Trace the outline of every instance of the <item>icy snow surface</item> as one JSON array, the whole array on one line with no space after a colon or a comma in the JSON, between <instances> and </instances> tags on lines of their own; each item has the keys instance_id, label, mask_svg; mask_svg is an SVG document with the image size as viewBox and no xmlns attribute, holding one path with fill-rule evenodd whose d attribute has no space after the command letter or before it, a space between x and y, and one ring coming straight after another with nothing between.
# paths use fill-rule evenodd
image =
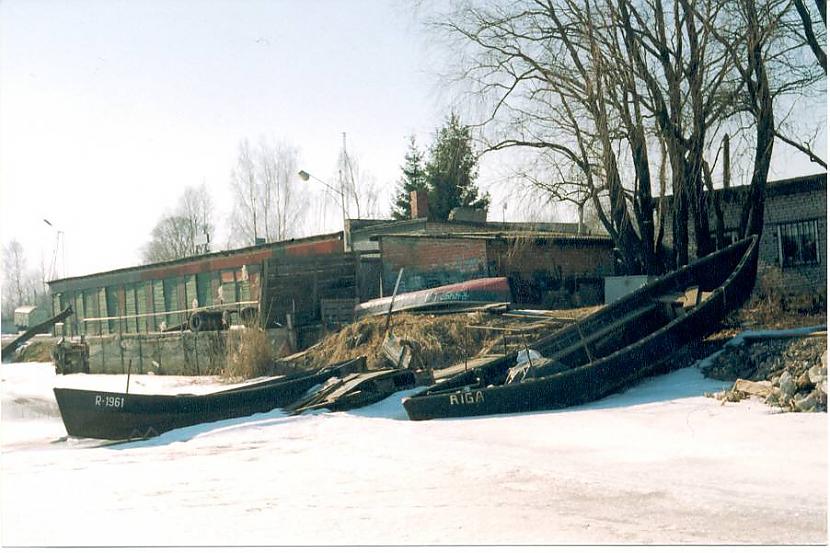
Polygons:
<instances>
[{"instance_id":1,"label":"icy snow surface","mask_svg":"<svg viewBox=\"0 0 830 553\"><path fill-rule=\"evenodd\" d=\"M52 393L52 386L122 390L127 382L124 375L55 375L51 363L1 365L2 419L0 426L0 532L3 546L249 545L546 544L692 544L827 543L827 414L778 414L756 400L723 405L702 395L731 385L707 379L694 367L651 379L623 393L574 409L507 416L408 422L400 400L413 391L397 394L378 404L348 413L316 412L290 418L281 411L172 431L149 441L103 446L98 441L67 438ZM222 385L212 378L133 375L129 391L149 393L206 392Z\"/></svg>"}]
</instances>

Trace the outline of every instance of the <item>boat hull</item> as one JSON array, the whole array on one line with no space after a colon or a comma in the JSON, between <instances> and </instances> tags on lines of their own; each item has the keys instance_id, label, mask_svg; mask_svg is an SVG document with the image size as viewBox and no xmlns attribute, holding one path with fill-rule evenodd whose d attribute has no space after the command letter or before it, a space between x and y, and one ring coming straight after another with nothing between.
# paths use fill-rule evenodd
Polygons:
<instances>
[{"instance_id":1,"label":"boat hull","mask_svg":"<svg viewBox=\"0 0 830 553\"><path fill-rule=\"evenodd\" d=\"M618 344L609 344L612 352L575 368L564 367L559 373L514 384L486 385L504 374L515 361L515 353L504 356L484 365L475 371L469 371L404 400L403 405L411 420L424 420L438 418L478 416L565 408L601 398L647 375L688 343L708 335L728 313L740 306L748 297L754 285L757 266L757 238L751 237L657 280L605 307L577 323L529 346L551 356L559 350L578 342L577 337L599 332L602 328L647 306L662 294L683 289L690 284L699 285L712 291L707 297L687 313L629 343L620 338Z\"/></svg>"},{"instance_id":2,"label":"boat hull","mask_svg":"<svg viewBox=\"0 0 830 553\"><path fill-rule=\"evenodd\" d=\"M374 315L387 314L392 304L392 312L409 311L442 310L461 309L490 304L511 302L511 293L509 281L506 277L492 277L472 280L459 283L441 286L434 288L397 294L393 300L391 296L380 298L359 304L355 308L355 317L359 318Z\"/></svg>"},{"instance_id":3,"label":"boat hull","mask_svg":"<svg viewBox=\"0 0 830 553\"><path fill-rule=\"evenodd\" d=\"M203 395L148 395L60 388L55 388L54 392L67 433L72 437L116 440L142 439L155 436L174 429L266 412L283 407L297 400L310 388L340 373L337 366L294 377L278 378Z\"/></svg>"}]
</instances>

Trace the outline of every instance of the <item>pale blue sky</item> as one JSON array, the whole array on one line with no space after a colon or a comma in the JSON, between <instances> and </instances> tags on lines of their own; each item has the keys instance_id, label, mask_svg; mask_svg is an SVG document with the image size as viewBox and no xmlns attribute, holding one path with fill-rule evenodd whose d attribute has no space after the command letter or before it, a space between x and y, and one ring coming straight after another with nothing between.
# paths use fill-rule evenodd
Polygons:
<instances>
[{"instance_id":1,"label":"pale blue sky","mask_svg":"<svg viewBox=\"0 0 830 553\"><path fill-rule=\"evenodd\" d=\"M408 136L414 133L424 147L449 109L451 95L438 79L431 42L417 22L410 3L403 0L132 1L76 0L3 0L0 7L0 238L4 244L14 237L23 243L31 267L51 262L56 233L41 221L46 217L65 233L66 272L75 275L138 264L141 248L162 211L173 206L185 187L206 182L223 217L230 205L229 178L240 139L265 137L287 141L300 148L300 167L333 183L343 132L347 133L349 151L385 190L385 205L400 174ZM501 219L506 187L498 186L499 160L485 158L479 185L494 192L490 219ZM819 168L793 152L777 154L771 175L775 178L818 172ZM325 221L315 221L317 231L339 230L338 208L316 188L315 197L330 204ZM508 218L522 210L521 202L508 198Z\"/></svg>"},{"instance_id":2,"label":"pale blue sky","mask_svg":"<svg viewBox=\"0 0 830 553\"><path fill-rule=\"evenodd\" d=\"M343 131L347 133L349 150L383 187L392 190L406 147L406 136L415 133L424 144L444 115L440 92L423 56L423 39L406 4L389 0L309 1L133 1L111 2L74 0L67 2L43 1L8 1L0 4L0 173L3 242L15 237L23 243L31 263L38 265L42 250L50 260L55 236L41 219L48 218L66 233L67 270L71 275L138 263L138 252L163 209L173 205L184 187L206 181L221 211L230 203L228 182L240 139L266 137L289 141L300 149L301 166L324 180L334 180ZM323 228L336 231L340 224L335 215Z\"/></svg>"}]
</instances>

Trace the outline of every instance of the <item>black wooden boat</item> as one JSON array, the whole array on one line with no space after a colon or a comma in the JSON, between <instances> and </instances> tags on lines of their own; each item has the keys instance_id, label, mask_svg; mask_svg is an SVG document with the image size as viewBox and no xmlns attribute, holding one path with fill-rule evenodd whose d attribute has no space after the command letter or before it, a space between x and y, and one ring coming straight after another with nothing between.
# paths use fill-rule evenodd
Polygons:
<instances>
[{"instance_id":1,"label":"black wooden boat","mask_svg":"<svg viewBox=\"0 0 830 553\"><path fill-rule=\"evenodd\" d=\"M754 286L757 268L758 237L752 236L657 279L580 321L528 345L543 356L522 367L516 367L516 353L505 355L472 370L459 374L402 401L410 420L488 415L563 408L595 400L621 389L646 375L683 346L714 331L724 316L741 305L749 296Z\"/></svg>"},{"instance_id":2,"label":"black wooden boat","mask_svg":"<svg viewBox=\"0 0 830 553\"><path fill-rule=\"evenodd\" d=\"M67 433L74 437L116 440L149 438L173 429L271 411L297 401L307 390L334 377L365 368L365 358L361 358L321 369L309 370L296 375L271 378L207 394L152 395L56 388L54 392Z\"/></svg>"}]
</instances>

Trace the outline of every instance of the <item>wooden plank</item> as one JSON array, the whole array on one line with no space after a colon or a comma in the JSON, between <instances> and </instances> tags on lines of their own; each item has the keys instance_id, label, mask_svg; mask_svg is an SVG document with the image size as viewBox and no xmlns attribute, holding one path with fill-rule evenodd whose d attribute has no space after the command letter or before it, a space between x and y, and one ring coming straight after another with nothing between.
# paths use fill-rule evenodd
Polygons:
<instances>
[{"instance_id":1,"label":"wooden plank","mask_svg":"<svg viewBox=\"0 0 830 553\"><path fill-rule=\"evenodd\" d=\"M85 324L82 322L85 317L85 304L83 295L83 291L77 291L75 295L76 309L78 325L77 332L80 334L86 334L86 329Z\"/></svg>"},{"instance_id":2,"label":"wooden plank","mask_svg":"<svg viewBox=\"0 0 830 553\"><path fill-rule=\"evenodd\" d=\"M96 289L88 289L83 291L84 318L97 317L98 315L96 307L97 293ZM99 332L97 323L85 322L85 332L88 334L96 334Z\"/></svg>"},{"instance_id":3,"label":"wooden plank","mask_svg":"<svg viewBox=\"0 0 830 553\"><path fill-rule=\"evenodd\" d=\"M157 314L165 312L163 281L159 280L152 280L152 290L153 312ZM154 331L159 329L161 324L164 320L163 316L156 315L152 320L152 326Z\"/></svg>"},{"instance_id":4,"label":"wooden plank","mask_svg":"<svg viewBox=\"0 0 830 553\"><path fill-rule=\"evenodd\" d=\"M103 317L108 317L108 304L107 299L106 288L100 288L98 291L98 316ZM104 333L109 332L108 325L107 323L99 322L97 326L100 333Z\"/></svg>"},{"instance_id":5,"label":"wooden plank","mask_svg":"<svg viewBox=\"0 0 830 553\"><path fill-rule=\"evenodd\" d=\"M236 271L235 276L237 288L238 292L237 293L238 301L248 301L251 299L250 290L250 284L248 280L244 276L241 270L240 271Z\"/></svg>"},{"instance_id":6,"label":"wooden plank","mask_svg":"<svg viewBox=\"0 0 830 553\"><path fill-rule=\"evenodd\" d=\"M163 312L171 312L179 309L176 282L177 279L173 278L163 279L163 289L164 307ZM164 317L168 328L178 324L175 315L169 314Z\"/></svg>"},{"instance_id":7,"label":"wooden plank","mask_svg":"<svg viewBox=\"0 0 830 553\"><path fill-rule=\"evenodd\" d=\"M501 355L495 354L477 357L442 369L435 369L434 372L435 380L437 381L446 379L466 371L476 368L501 357Z\"/></svg>"},{"instance_id":8,"label":"wooden plank","mask_svg":"<svg viewBox=\"0 0 830 553\"><path fill-rule=\"evenodd\" d=\"M196 287L196 298L199 306L205 307L213 304L211 302L210 283L210 273L199 273L195 275Z\"/></svg>"},{"instance_id":9,"label":"wooden plank","mask_svg":"<svg viewBox=\"0 0 830 553\"><path fill-rule=\"evenodd\" d=\"M114 317L120 315L117 288L114 286L108 286L106 289L106 312L108 317ZM108 332L113 333L117 332L118 325L117 321L112 320L107 323Z\"/></svg>"},{"instance_id":10,"label":"wooden plank","mask_svg":"<svg viewBox=\"0 0 830 553\"><path fill-rule=\"evenodd\" d=\"M400 369L408 369L412 359L412 351L408 346L401 344L399 339L390 332L382 344L382 352L386 358L392 363L395 368Z\"/></svg>"},{"instance_id":11,"label":"wooden plank","mask_svg":"<svg viewBox=\"0 0 830 553\"><path fill-rule=\"evenodd\" d=\"M137 315L142 315L147 313L146 306L146 293L144 284L142 283L137 284L135 289L136 303L136 311ZM136 323L137 331L140 332L146 333L148 322L146 317L138 317Z\"/></svg>"},{"instance_id":12,"label":"wooden plank","mask_svg":"<svg viewBox=\"0 0 830 553\"><path fill-rule=\"evenodd\" d=\"M128 333L133 333L137 332L136 317L135 319L136 311L136 306L135 285L131 284L124 285L125 293L125 314L127 318L125 322L125 331Z\"/></svg>"},{"instance_id":13,"label":"wooden plank","mask_svg":"<svg viewBox=\"0 0 830 553\"><path fill-rule=\"evenodd\" d=\"M194 298L198 301L197 283L195 274L191 274L184 277L185 283L185 296L186 308L191 308L193 303Z\"/></svg>"}]
</instances>

